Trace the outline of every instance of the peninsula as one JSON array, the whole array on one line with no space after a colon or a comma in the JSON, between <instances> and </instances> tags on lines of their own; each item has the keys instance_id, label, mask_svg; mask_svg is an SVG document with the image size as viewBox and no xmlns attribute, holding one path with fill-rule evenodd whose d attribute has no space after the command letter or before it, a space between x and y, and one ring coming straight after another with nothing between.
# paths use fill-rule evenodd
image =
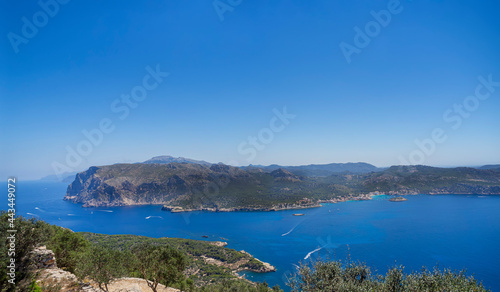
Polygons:
<instances>
[{"instance_id":1,"label":"peninsula","mask_svg":"<svg viewBox=\"0 0 500 292\"><path fill-rule=\"evenodd\" d=\"M173 162L157 159L152 162L131 164L117 164L90 168L76 175L74 181L69 185L64 199L88 207L144 205L161 205L163 210L173 212L204 211L222 212L239 211L272 211L320 207L322 203L332 203L350 200L370 200L372 195L383 194L391 195L426 194L471 194L494 195L500 194L500 171L495 169L457 168L440 168L425 166L394 166L369 172L352 172L336 165L342 172L334 172L319 168L328 172L325 176L309 171L307 167L294 167L290 170L286 167L273 168L245 167L241 168L222 164L212 164L190 160L184 161L177 159ZM362 168L355 164L355 169L367 169L364 163Z\"/></svg>"}]
</instances>

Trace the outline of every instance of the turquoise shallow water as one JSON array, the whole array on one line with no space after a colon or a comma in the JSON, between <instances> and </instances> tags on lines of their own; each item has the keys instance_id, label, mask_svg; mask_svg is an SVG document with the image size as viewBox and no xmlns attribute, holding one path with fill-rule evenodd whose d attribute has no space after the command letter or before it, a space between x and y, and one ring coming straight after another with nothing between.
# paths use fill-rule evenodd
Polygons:
<instances>
[{"instance_id":1,"label":"turquoise shallow water","mask_svg":"<svg viewBox=\"0 0 500 292\"><path fill-rule=\"evenodd\" d=\"M264 274L246 273L249 280L266 281L272 285L277 284L284 288L285 276L296 270L294 265L301 261L308 261L319 256L345 259L348 252L353 260L362 260L382 274L396 263L405 266L407 271L420 270L422 266L432 266L437 265L459 269L465 268L493 291L500 291L500 196L469 196L465 195L409 196L407 202L389 202L387 197L379 196L370 201L350 202L323 205L323 207L298 211L213 213L209 212L173 213L161 211L159 206L100 208L85 208L62 200L67 185L53 182L31 181L18 183L17 202L17 214L38 217L51 223L79 231L85 231L112 234L132 234L156 237L179 237L203 240L202 235L208 235L208 240L223 240L228 242L230 248L247 251L256 257L277 267L278 272ZM298 212L306 214L305 216L292 216Z\"/></svg>"}]
</instances>

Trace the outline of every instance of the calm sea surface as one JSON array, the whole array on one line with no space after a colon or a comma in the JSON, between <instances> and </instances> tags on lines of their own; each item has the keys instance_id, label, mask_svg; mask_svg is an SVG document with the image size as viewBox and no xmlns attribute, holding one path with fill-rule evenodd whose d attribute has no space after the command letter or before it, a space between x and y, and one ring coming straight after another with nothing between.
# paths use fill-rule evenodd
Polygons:
<instances>
[{"instance_id":1,"label":"calm sea surface","mask_svg":"<svg viewBox=\"0 0 500 292\"><path fill-rule=\"evenodd\" d=\"M208 212L172 213L161 211L159 206L99 208L85 208L62 200L68 184L39 181L28 181L17 183L17 211L19 215L36 217L73 230L112 234L131 234L155 237L177 237L204 240L221 240L228 242L228 247L249 252L256 257L277 267L277 273L258 274L246 273L247 278L257 281L266 281L272 285L277 284L286 289L284 282L288 274L295 271L295 265L300 261L304 262L319 257L329 257L344 260L349 252L352 259L363 261L381 274L396 263L405 266L406 271L420 270L422 266L431 267L435 265L457 269L465 268L486 286L494 291L500 291L500 196L469 196L465 195L409 196L406 202L389 202L386 197L380 196L371 201L351 202L325 205L321 208L297 211L212 213ZM305 216L292 216L296 212L305 213ZM201 235L210 236L205 239Z\"/></svg>"}]
</instances>

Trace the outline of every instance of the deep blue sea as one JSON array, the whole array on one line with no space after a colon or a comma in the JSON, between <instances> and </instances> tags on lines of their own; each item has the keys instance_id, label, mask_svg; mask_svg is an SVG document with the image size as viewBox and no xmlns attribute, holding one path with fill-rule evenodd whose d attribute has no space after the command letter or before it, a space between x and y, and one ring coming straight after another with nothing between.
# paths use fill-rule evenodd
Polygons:
<instances>
[{"instance_id":1,"label":"deep blue sea","mask_svg":"<svg viewBox=\"0 0 500 292\"><path fill-rule=\"evenodd\" d=\"M387 197L380 196L371 201L362 201L328 204L323 207L298 211L213 213L209 212L173 213L161 211L159 206L120 207L108 208L83 208L79 205L62 201L68 184L42 181L27 181L17 183L17 211L19 215L36 217L73 230L112 234L131 234L155 237L178 237L202 240L222 240L228 242L228 247L249 252L256 257L277 267L277 272L264 274L246 273L247 278L257 281L266 281L272 285L277 284L286 289L285 283L286 275L295 271L295 265L300 261L309 261L320 256L345 260L348 253L353 260L363 261L381 274L396 264L405 266L405 271L420 270L422 266L431 267L435 265L457 269L466 269L493 291L500 291L500 196L441 195L437 196L407 196L407 202L389 202ZM305 213L305 216L292 216L296 212ZM203 239L201 235L208 235L209 239Z\"/></svg>"}]
</instances>

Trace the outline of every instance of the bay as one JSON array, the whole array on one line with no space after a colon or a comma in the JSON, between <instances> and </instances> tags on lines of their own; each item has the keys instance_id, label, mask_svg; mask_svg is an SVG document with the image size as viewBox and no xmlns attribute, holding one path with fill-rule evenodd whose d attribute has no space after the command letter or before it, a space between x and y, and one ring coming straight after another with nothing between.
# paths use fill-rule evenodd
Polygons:
<instances>
[{"instance_id":1,"label":"bay","mask_svg":"<svg viewBox=\"0 0 500 292\"><path fill-rule=\"evenodd\" d=\"M239 212L219 213L205 212L173 213L162 211L160 206L144 206L101 208L83 208L79 205L62 200L68 184L45 181L22 181L17 184L16 206L18 215L35 217L72 230L111 234L131 234L155 237L177 237L201 240L215 240L228 242L228 247L249 252L260 260L268 262L277 268L277 272L263 274L245 273L247 278L254 281L265 281L271 285L279 284L284 290L287 276L296 271L296 265L300 262L308 262L319 257L344 260L348 257L365 262L380 274L396 264L405 266L405 271L419 271L423 266L432 267L436 265L454 269L465 269L493 291L500 291L500 251L498 247L500 236L500 196L458 195L445 195L431 196L425 195L407 196L408 202L389 202L387 197L379 196L370 201L361 201L332 204L326 204L322 207L297 211L291 210L275 212ZM293 216L294 213L304 213L304 216Z\"/></svg>"}]
</instances>

